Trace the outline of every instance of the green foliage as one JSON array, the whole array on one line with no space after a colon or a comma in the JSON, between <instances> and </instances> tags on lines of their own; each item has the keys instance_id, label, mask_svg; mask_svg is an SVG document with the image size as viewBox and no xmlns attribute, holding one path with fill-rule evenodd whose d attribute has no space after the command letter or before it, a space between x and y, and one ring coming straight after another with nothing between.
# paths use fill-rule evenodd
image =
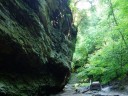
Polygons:
<instances>
[{"instance_id":1,"label":"green foliage","mask_svg":"<svg viewBox=\"0 0 128 96\"><path fill-rule=\"evenodd\" d=\"M101 81L102 83L106 83L116 79L121 79L125 77L128 72L128 59L127 61L128 53L128 26L128 1L126 0L118 1L120 0L101 0L96 4L98 5L92 6L96 9L92 11L91 8L85 12L84 11L86 10L80 10L76 8L76 10L74 7L75 12L80 13L84 13L86 14L81 14L76 17L80 19L83 16L85 16L84 20L81 21L77 19L75 22L77 23L75 24L79 24L78 28L79 30L77 40L76 48L73 59L74 65L75 66L80 66L77 70L77 76L82 80L86 80L90 79L97 80ZM88 14L89 11L89 16Z\"/></svg>"}]
</instances>

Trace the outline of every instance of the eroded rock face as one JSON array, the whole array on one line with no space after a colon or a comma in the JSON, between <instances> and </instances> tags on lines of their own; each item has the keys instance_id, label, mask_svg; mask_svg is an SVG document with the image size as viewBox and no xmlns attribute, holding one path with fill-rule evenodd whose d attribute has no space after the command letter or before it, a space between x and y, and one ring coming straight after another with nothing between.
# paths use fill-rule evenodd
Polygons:
<instances>
[{"instance_id":1,"label":"eroded rock face","mask_svg":"<svg viewBox=\"0 0 128 96\"><path fill-rule=\"evenodd\" d=\"M0 0L0 94L7 96L11 95L16 96L14 95L21 96L38 96L42 95L57 92L61 90L64 86L69 78L70 72L70 64L72 56L74 49L76 37L76 29L72 23L73 22L72 17L71 11L67 4L67 0Z\"/></svg>"}]
</instances>

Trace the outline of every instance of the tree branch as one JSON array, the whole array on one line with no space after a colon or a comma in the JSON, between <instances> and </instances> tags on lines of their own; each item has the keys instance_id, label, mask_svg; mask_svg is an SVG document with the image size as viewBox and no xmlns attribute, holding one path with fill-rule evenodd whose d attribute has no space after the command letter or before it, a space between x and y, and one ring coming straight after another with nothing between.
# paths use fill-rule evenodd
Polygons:
<instances>
[{"instance_id":1,"label":"tree branch","mask_svg":"<svg viewBox=\"0 0 128 96\"><path fill-rule=\"evenodd\" d=\"M82 0L77 0L74 4L75 7L77 4L78 3Z\"/></svg>"},{"instance_id":2,"label":"tree branch","mask_svg":"<svg viewBox=\"0 0 128 96\"><path fill-rule=\"evenodd\" d=\"M110 6L112 13L113 18L116 25L117 27L119 25L115 16L114 10L113 7L111 0L110 1ZM123 34L120 29L118 30L121 36L122 40L123 40L126 47L128 48L125 38Z\"/></svg>"}]
</instances>

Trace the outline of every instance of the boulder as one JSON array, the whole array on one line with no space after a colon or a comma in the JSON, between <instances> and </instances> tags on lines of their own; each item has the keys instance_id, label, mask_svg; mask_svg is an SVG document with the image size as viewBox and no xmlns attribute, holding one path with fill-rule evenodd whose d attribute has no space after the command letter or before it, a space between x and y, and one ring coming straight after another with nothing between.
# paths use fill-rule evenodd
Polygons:
<instances>
[{"instance_id":1,"label":"boulder","mask_svg":"<svg viewBox=\"0 0 128 96\"><path fill-rule=\"evenodd\" d=\"M102 89L100 82L98 81L94 81L96 82L92 82L90 86L90 90L93 91L91 90L96 90L101 91L101 87Z\"/></svg>"},{"instance_id":2,"label":"boulder","mask_svg":"<svg viewBox=\"0 0 128 96\"><path fill-rule=\"evenodd\" d=\"M63 89L63 88L67 82L70 75L70 65L75 46L77 31L73 23L72 14L70 9L67 4L68 0L0 0L0 94L4 94L6 96L38 96L57 92Z\"/></svg>"}]
</instances>

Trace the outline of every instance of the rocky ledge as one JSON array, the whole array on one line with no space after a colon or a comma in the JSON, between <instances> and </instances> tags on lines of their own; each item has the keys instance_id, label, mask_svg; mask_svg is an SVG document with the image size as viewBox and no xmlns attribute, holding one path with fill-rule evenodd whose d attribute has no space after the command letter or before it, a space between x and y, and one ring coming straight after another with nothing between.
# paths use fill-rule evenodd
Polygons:
<instances>
[{"instance_id":1,"label":"rocky ledge","mask_svg":"<svg viewBox=\"0 0 128 96\"><path fill-rule=\"evenodd\" d=\"M0 96L42 96L57 92L63 89L63 88L67 82L70 75L70 65L75 45L76 37L76 33L77 31L73 24L72 13L68 6L68 0L0 0Z\"/></svg>"}]
</instances>

